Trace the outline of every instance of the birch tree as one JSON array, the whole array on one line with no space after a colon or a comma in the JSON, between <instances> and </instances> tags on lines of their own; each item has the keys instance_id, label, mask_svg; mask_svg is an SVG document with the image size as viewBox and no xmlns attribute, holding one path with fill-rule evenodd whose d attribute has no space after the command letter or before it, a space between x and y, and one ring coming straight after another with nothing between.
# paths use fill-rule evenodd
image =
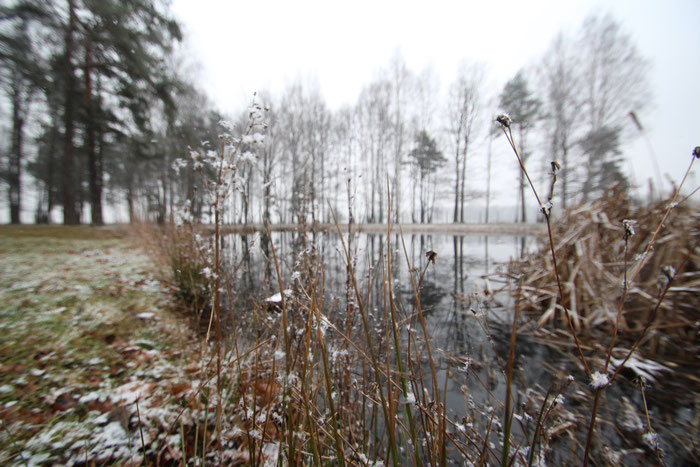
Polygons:
<instances>
[{"instance_id":1,"label":"birch tree","mask_svg":"<svg viewBox=\"0 0 700 467\"><path fill-rule=\"evenodd\" d=\"M570 193L570 180L576 169L570 166L570 154L576 143L576 131L581 122L580 107L581 103L580 90L582 83L581 78L577 72L577 61L574 55L574 43L561 32L553 40L539 67L544 88L543 113L547 123L545 127L547 134L549 158L560 163L561 169L558 175L561 204L565 209Z\"/></svg>"},{"instance_id":2,"label":"birch tree","mask_svg":"<svg viewBox=\"0 0 700 467\"><path fill-rule=\"evenodd\" d=\"M632 123L628 116L631 111L638 113L646 108L650 99L648 76L648 63L639 53L630 36L623 31L619 22L609 15L592 15L584 20L577 45L581 55L581 74L583 97L582 108L585 119L586 131L580 141L587 160L582 194L584 200L608 187L612 180L625 183L619 164L621 159L619 145L627 129ZM594 140L596 144L587 144Z\"/></svg>"},{"instance_id":3,"label":"birch tree","mask_svg":"<svg viewBox=\"0 0 700 467\"><path fill-rule=\"evenodd\" d=\"M453 145L453 157L455 170L453 223L464 223L467 163L468 155L476 133L482 105L481 100L481 84L483 80L483 66L463 63L460 67L455 81L450 85L448 93L448 133Z\"/></svg>"}]
</instances>

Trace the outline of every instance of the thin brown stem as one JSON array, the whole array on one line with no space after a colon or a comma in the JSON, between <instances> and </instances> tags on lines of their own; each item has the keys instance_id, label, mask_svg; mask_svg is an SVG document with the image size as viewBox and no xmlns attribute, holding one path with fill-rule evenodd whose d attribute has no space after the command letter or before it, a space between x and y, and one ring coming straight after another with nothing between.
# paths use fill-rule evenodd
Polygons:
<instances>
[{"instance_id":1,"label":"thin brown stem","mask_svg":"<svg viewBox=\"0 0 700 467\"><path fill-rule=\"evenodd\" d=\"M663 227L666 220L670 213L676 206L676 201L683 186L693 166L696 157L693 157L684 175L682 180L671 201L668 205L661 220L654 231L650 240L641 256L641 260L635 265L629 275L630 279L630 282L634 281L637 275L641 270L643 266L649 258L649 253L655 242L657 236Z\"/></svg>"},{"instance_id":2,"label":"thin brown stem","mask_svg":"<svg viewBox=\"0 0 700 467\"><path fill-rule=\"evenodd\" d=\"M556 279L561 305L565 312L567 318L567 322L572 336L575 342L580 359L589 377L592 375L584 355L572 321L570 312L564 303L564 298L562 285L558 270L557 258L554 244L549 211L541 203L540 198L523 162L513 138L510 126L502 126L503 131L510 145L514 152L522 170L525 175L538 203L546 221L548 233L551 254L553 261L554 274Z\"/></svg>"},{"instance_id":3,"label":"thin brown stem","mask_svg":"<svg viewBox=\"0 0 700 467\"><path fill-rule=\"evenodd\" d=\"M594 398L594 402L591 415L584 454L583 465L585 467L588 465L590 452L590 448L592 445L592 440L594 432L595 425L599 402L600 397L602 390L601 386L596 389Z\"/></svg>"}]
</instances>

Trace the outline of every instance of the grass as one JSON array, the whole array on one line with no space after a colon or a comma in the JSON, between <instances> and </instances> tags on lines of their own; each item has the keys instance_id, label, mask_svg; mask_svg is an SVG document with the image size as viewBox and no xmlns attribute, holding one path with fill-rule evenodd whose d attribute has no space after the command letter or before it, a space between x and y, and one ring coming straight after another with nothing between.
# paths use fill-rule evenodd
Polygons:
<instances>
[{"instance_id":1,"label":"grass","mask_svg":"<svg viewBox=\"0 0 700 467\"><path fill-rule=\"evenodd\" d=\"M82 226L31 225L24 225L20 226L10 225L0 225L0 238L5 239L17 239L26 240L32 238L42 238L52 242L59 240L71 241L82 240L107 240L124 238L126 231L117 227L89 228ZM21 243L13 245L21 247L26 244ZM40 244L39 247L46 246L46 244Z\"/></svg>"},{"instance_id":2,"label":"grass","mask_svg":"<svg viewBox=\"0 0 700 467\"><path fill-rule=\"evenodd\" d=\"M0 411L3 427L0 436L0 464L23 464L29 460L56 463L78 462L88 457L94 463L130 459L135 444L131 431L132 395L156 383L160 387L147 397L146 405L152 417L156 407L164 413L180 409L177 404L154 401L186 381L183 369L191 365L184 342L191 342L189 328L172 312L173 304L156 279L151 260L125 240L120 233L84 227L3 227L0 231L0 364Z\"/></svg>"}]
</instances>

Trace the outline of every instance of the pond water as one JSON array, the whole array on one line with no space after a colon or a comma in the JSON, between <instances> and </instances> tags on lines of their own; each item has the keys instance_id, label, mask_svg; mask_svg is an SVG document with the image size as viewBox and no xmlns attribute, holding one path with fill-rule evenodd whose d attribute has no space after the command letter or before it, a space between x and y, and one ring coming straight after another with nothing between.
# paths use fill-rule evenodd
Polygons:
<instances>
[{"instance_id":1,"label":"pond water","mask_svg":"<svg viewBox=\"0 0 700 467\"><path fill-rule=\"evenodd\" d=\"M536 249L538 238L524 236L435 235L391 235L391 280L398 307L406 318L402 323L406 330L411 325L419 341L423 339L423 332L415 318L417 311L411 269L417 285L423 273L419 296L437 372L439 387L445 389L445 401L452 420L468 422L465 414L474 412L474 407L483 414L482 425L489 417L489 410L494 409L496 423L502 418L505 387L502 368L507 364L514 306L508 289L516 286L506 279L507 262ZM571 373L578 381L563 394L569 400L555 419L565 428L568 419L577 432L573 439L563 439L547 460L557 463L580 462L590 407L590 392L586 378L571 357L571 348L545 345L529 333L521 333L516 344L514 393L515 411L524 419L513 427L515 436L534 432L534 420L529 420L523 407L541 404L541 398L555 377L560 381ZM347 302L356 300L353 294L346 295L348 276L347 265L339 235L334 233L301 234L289 232L272 232L272 238L278 259L284 288L292 288L300 273L301 257L312 255L324 272L324 313L333 323L343 323L348 309ZM262 234L225 236L224 243L231 264L237 265L237 294L254 304L279 291L270 249ZM385 305L386 276L389 249L387 236L376 234L345 235L363 302L378 330ZM603 442L626 462L635 462L653 454L639 445L642 433L621 433L614 423L602 422L601 427ZM607 390L600 420L618 421L620 405L629 403L636 413L643 416L641 392L631 384L623 381ZM679 398L672 403L648 391L649 412L667 420L669 411L684 423L692 424L694 397ZM676 437L684 428L673 422L655 425L663 441ZM668 453L666 459L672 463L685 457L684 453ZM437 253L435 264L429 264L426 254L429 250ZM423 374L430 375L429 361L421 359ZM452 456L455 463L464 462L459 456ZM424 376L425 386L432 387L428 377ZM529 319L523 316L521 327Z\"/></svg>"}]
</instances>

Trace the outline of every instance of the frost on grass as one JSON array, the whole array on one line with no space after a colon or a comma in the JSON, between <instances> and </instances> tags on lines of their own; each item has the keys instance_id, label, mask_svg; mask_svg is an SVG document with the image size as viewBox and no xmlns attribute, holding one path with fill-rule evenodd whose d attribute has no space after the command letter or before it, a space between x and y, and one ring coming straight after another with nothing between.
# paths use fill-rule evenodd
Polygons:
<instances>
[{"instance_id":1,"label":"frost on grass","mask_svg":"<svg viewBox=\"0 0 700 467\"><path fill-rule=\"evenodd\" d=\"M137 465L142 457L140 431L141 427L148 457L159 455L173 437L172 426L186 401L197 392L195 375L185 376L181 358L173 359L174 353L160 351L162 340L171 339L170 330L180 332L164 313L150 311L161 310L164 300L159 294L160 284L149 271L153 268L149 259L129 245L106 246L100 242L62 244L61 249L40 244L33 247L30 240L22 239L26 251L2 253L0 264L11 265L0 278L5 287L0 288L0 347L16 348L18 356L28 349L29 360L17 360L18 364L0 375L3 420L20 450L12 449L13 457L0 457L0 465L64 465L89 464ZM180 417L186 427L195 426L190 411ZM0 435L0 448L7 451L10 442ZM30 285L33 290L30 302L25 292ZM179 453L177 446L168 446L167 452ZM139 404L141 422L136 414L136 399ZM15 313L21 303L22 315Z\"/></svg>"},{"instance_id":2,"label":"frost on grass","mask_svg":"<svg viewBox=\"0 0 700 467\"><path fill-rule=\"evenodd\" d=\"M134 434L130 435L118 421L108 421L106 417L89 416L83 422L66 422L60 421L42 430L29 440L22 451L22 457L27 460L29 465L41 465L61 463L68 465L74 465L84 461L86 455L90 458L102 462L114 459L128 460L139 455L139 444Z\"/></svg>"},{"instance_id":3,"label":"frost on grass","mask_svg":"<svg viewBox=\"0 0 700 467\"><path fill-rule=\"evenodd\" d=\"M657 450L658 448L658 437L657 433L653 432L650 431L643 435L643 440L647 446L653 450Z\"/></svg>"},{"instance_id":4,"label":"frost on grass","mask_svg":"<svg viewBox=\"0 0 700 467\"><path fill-rule=\"evenodd\" d=\"M281 303L282 299L282 295L278 292L269 297L265 299L265 302L270 303ZM289 298L292 294L292 290L290 289L286 289L285 288L284 293L285 298Z\"/></svg>"},{"instance_id":5,"label":"frost on grass","mask_svg":"<svg viewBox=\"0 0 700 467\"><path fill-rule=\"evenodd\" d=\"M549 201L540 207L540 211L546 216L550 216L551 215L551 211L553 207L553 202Z\"/></svg>"},{"instance_id":6,"label":"frost on grass","mask_svg":"<svg viewBox=\"0 0 700 467\"><path fill-rule=\"evenodd\" d=\"M633 353L625 363L623 358L619 358L611 357L611 363L615 368L619 368L624 363L624 368L631 370L636 374L646 379L647 381L656 382L662 373L670 373L672 369L651 359L646 359Z\"/></svg>"},{"instance_id":7,"label":"frost on grass","mask_svg":"<svg viewBox=\"0 0 700 467\"><path fill-rule=\"evenodd\" d=\"M373 467L383 467L385 463L381 460L371 460L363 453L359 453L358 458L359 462L360 460L360 465L364 466Z\"/></svg>"},{"instance_id":8,"label":"frost on grass","mask_svg":"<svg viewBox=\"0 0 700 467\"><path fill-rule=\"evenodd\" d=\"M596 372L592 374L591 380L590 384L593 389L602 389L609 385L609 376L596 371Z\"/></svg>"},{"instance_id":9,"label":"frost on grass","mask_svg":"<svg viewBox=\"0 0 700 467\"><path fill-rule=\"evenodd\" d=\"M416 399L414 393L409 391L406 395L406 403L409 404L414 404L416 403Z\"/></svg>"}]
</instances>

